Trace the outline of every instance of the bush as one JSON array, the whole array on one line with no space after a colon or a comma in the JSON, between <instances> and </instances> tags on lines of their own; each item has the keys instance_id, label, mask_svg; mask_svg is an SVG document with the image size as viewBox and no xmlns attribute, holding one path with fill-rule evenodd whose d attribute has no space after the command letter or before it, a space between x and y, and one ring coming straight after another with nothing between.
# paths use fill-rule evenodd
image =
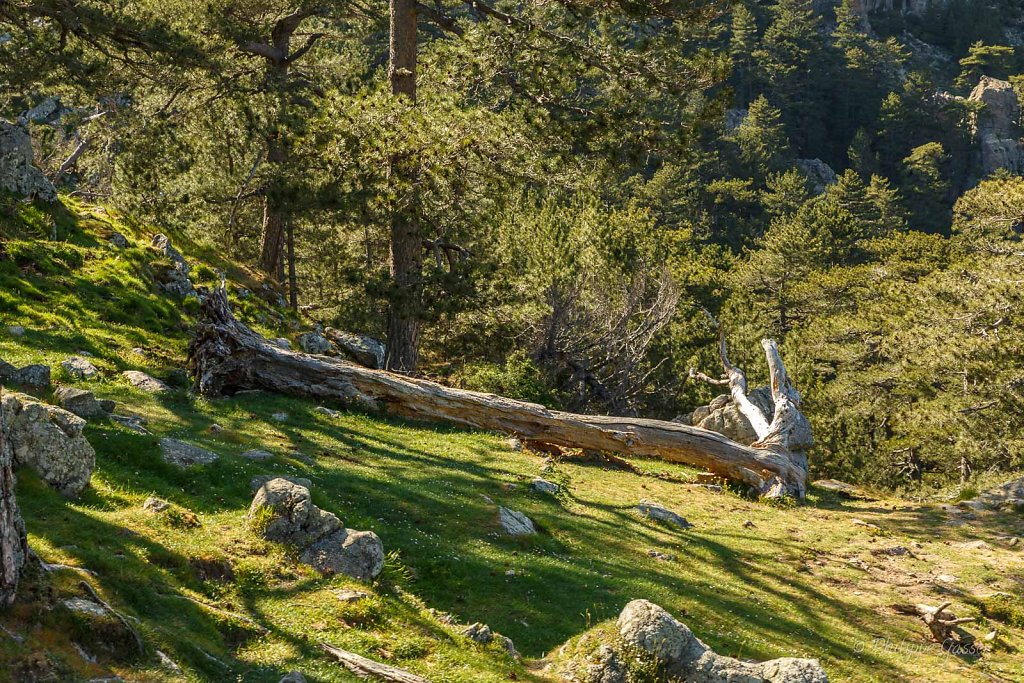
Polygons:
<instances>
[{"instance_id":1,"label":"bush","mask_svg":"<svg viewBox=\"0 0 1024 683\"><path fill-rule=\"evenodd\" d=\"M464 388L479 392L492 393L507 397L550 406L556 403L556 397L546 382L543 373L523 351L518 350L510 354L502 365L491 363L475 363L467 365L458 378L460 385Z\"/></svg>"}]
</instances>

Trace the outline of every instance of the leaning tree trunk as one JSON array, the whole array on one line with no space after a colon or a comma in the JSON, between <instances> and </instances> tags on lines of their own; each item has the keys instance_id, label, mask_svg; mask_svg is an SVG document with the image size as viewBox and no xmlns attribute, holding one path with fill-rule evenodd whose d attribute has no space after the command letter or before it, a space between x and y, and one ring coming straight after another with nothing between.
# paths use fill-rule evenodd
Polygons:
<instances>
[{"instance_id":1,"label":"leaning tree trunk","mask_svg":"<svg viewBox=\"0 0 1024 683\"><path fill-rule=\"evenodd\" d=\"M200 394L214 396L241 389L261 389L297 396L359 403L369 401L397 415L421 419L450 421L478 428L514 434L526 440L627 455L648 456L705 468L726 478L748 484L763 495L804 497L806 477L806 459L791 456L784 448L787 430L781 423L789 413L785 405L785 387L789 386L774 342L767 342L774 374L782 373L778 384L782 408L776 410L777 425L758 445L744 446L714 432L677 423L647 419L572 414L490 394L461 390L426 381L361 367L330 357L304 354L278 348L233 318L223 286L203 299L201 319L189 348L189 368L195 379L194 388Z\"/></svg>"},{"instance_id":2,"label":"leaning tree trunk","mask_svg":"<svg viewBox=\"0 0 1024 683\"><path fill-rule=\"evenodd\" d=\"M13 450L7 437L11 418L5 415L2 391L0 391L0 605L10 605L14 600L18 583L28 552L25 527L19 511L15 497L15 479L13 471Z\"/></svg>"}]
</instances>

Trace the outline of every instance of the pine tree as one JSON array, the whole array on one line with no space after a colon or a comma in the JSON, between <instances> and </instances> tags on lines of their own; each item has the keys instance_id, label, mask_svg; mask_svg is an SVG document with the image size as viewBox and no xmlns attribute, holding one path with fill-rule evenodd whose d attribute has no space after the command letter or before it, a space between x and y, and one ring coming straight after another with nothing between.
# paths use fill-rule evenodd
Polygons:
<instances>
[{"instance_id":1,"label":"pine tree","mask_svg":"<svg viewBox=\"0 0 1024 683\"><path fill-rule=\"evenodd\" d=\"M746 106L753 97L756 79L755 66L753 54L758 44L758 28L755 16L744 2L736 3L732 16L729 52L733 65L733 80L735 85L737 105L741 107Z\"/></svg>"},{"instance_id":2,"label":"pine tree","mask_svg":"<svg viewBox=\"0 0 1024 683\"><path fill-rule=\"evenodd\" d=\"M762 94L750 104L747 115L735 132L733 137L740 150L740 157L748 170L756 179L762 179L771 171L779 170L793 157L780 110L772 105Z\"/></svg>"},{"instance_id":3,"label":"pine tree","mask_svg":"<svg viewBox=\"0 0 1024 683\"><path fill-rule=\"evenodd\" d=\"M944 231L949 225L949 213L946 202L949 189L949 183L945 176L944 166L948 161L948 155L940 142L930 142L915 148L902 162L902 185L906 192L906 202L912 218L912 227L918 230L929 231Z\"/></svg>"}]
</instances>

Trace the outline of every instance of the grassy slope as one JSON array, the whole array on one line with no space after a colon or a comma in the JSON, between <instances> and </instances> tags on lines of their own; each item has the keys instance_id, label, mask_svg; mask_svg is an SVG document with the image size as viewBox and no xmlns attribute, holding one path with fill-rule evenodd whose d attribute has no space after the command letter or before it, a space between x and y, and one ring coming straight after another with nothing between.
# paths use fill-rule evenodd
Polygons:
<instances>
[{"instance_id":1,"label":"grassy slope","mask_svg":"<svg viewBox=\"0 0 1024 683\"><path fill-rule=\"evenodd\" d=\"M950 656L925 643L922 624L891 612L891 603L952 599L959 614L979 615L976 595L1024 589L1021 554L997 539L1002 534L1022 535L1022 517L992 514L982 522L953 527L940 509L896 500L852 502L814 495L805 506L782 510L682 483L691 473L659 463L638 463L658 478L564 462L543 475L564 485L559 497L531 494L526 484L542 470L539 456L511 450L500 436L349 414L334 419L313 411L314 404L257 393L213 402L193 399L183 391L159 398L132 390L119 377L120 370L140 368L173 381L183 363L190 309L162 297L146 272L154 255L142 246L118 253L102 239L114 228L145 245L150 230L121 223L97 209L77 206L58 217L58 243L30 239L49 231L50 216L20 204L0 217L0 230L18 264L0 263L0 357L14 363L58 362L78 350L90 351L103 376L91 382L74 382L119 403L118 411L147 417L153 436L139 435L113 424L93 424L86 431L99 456L92 486L78 501L65 501L24 471L17 490L33 548L48 562L82 566L98 573L91 581L107 601L137 620L151 650L161 649L184 668L186 680L276 681L286 670L302 669L313 682L351 680L315 649L321 640L425 674L435 681L546 680L536 660L594 624L613 618L628 600L643 597L665 606L723 654L755 658L787 655L820 657L836 681L1024 680L1022 630L1000 626L1002 644L975 660ZM295 473L314 480L313 499L354 528L375 530L393 553L369 600L343 605L330 590L357 585L344 578L320 578L296 562L287 550L261 541L246 527L250 477L263 473ZM36 614L27 600L0 618L0 624L25 641L0 637L0 671L54 670L61 681L113 671L133 681L182 680L150 658L139 664L88 664L77 653L56 613ZM483 621L513 639L528 663L514 662L496 647L470 645L426 609L449 611L462 622ZM213 466L182 472L163 464L155 446L160 435L189 439L223 455ZM495 506L484 498L531 515L543 531L535 539L515 540L498 534ZM676 509L697 526L685 533L641 519L631 510L640 498L653 498ZM211 255L179 245L191 259L209 264L199 275L212 281L216 268L253 290L257 282ZM199 580L194 561L229 561L235 576L227 581ZM273 309L252 297L236 303L248 319L273 324ZM78 594L79 574L64 571L50 575L60 595ZM205 609L194 600L247 616L270 631L263 637L242 621ZM254 464L236 455L256 446L278 454L273 462ZM173 502L172 512L155 515L140 508L149 494ZM888 557L871 551L905 544L916 557ZM992 548L968 551L957 544L981 538ZM679 557L670 563L646 556L651 548ZM22 338L3 333L11 323L30 329ZM289 456L295 450L315 459L314 465ZM985 634L996 622L985 622L971 630ZM879 532L853 522L857 518L880 526Z\"/></svg>"}]
</instances>

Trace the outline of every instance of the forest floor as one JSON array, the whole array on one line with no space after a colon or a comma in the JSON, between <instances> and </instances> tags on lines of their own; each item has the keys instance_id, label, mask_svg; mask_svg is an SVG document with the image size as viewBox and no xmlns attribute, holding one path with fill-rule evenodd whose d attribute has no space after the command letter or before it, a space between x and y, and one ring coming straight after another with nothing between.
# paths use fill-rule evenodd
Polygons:
<instances>
[{"instance_id":1,"label":"forest floor","mask_svg":"<svg viewBox=\"0 0 1024 683\"><path fill-rule=\"evenodd\" d=\"M52 229L54 218L25 205L0 216L10 260L0 263L0 358L17 365L40 361L56 367L55 382L82 387L117 402L117 413L141 416L151 434L139 434L117 423L96 422L85 430L98 455L91 486L79 499L67 501L23 469L16 489L32 547L45 562L89 569L92 575L65 569L48 574L49 590L63 597L79 594L82 579L138 626L148 652L139 662L87 661L60 617L33 612L34 584L0 619L0 672L19 672L10 680L84 680L114 673L127 681L276 681L289 670L300 670L312 681L356 681L317 649L322 641L422 674L433 681L552 680L545 668L565 642L614 619L627 601L643 597L666 608L721 654L754 659L791 656L819 658L833 681L1024 681L1024 540L1024 516L1017 512L979 512L937 501L910 501L879 493L873 500L851 500L814 489L802 505L774 506L698 485L693 470L656 461L634 460L639 473L516 450L504 436L349 412L331 415L316 411L316 404L261 392L212 401L191 397L182 373L191 309L165 298L151 279L150 228L128 224L92 207L76 206L55 218L59 241L38 240ZM375 530L389 553L384 572L373 585L317 574L297 562L293 552L260 539L249 527L250 479L260 473L309 477L314 502L353 528ZM979 618L964 627L979 638L981 653L951 653L928 641L923 622L893 610L897 603L945 603L959 615ZM163 463L156 442L163 436L184 439L220 454L217 463L184 471ZM199 281L216 281L220 269L236 287L259 288L245 271L181 243ZM469 642L456 623L482 622L513 640L523 659L518 662L497 646ZM539 526L537 536L513 539L500 532L498 505L524 512ZM232 302L264 332L283 333L272 307L254 296ZM695 525L686 531L645 519L634 509L641 499L657 500ZM173 393L154 395L132 389L119 373L142 369L177 386ZM58 370L60 361L84 350L101 372L96 380L74 380ZM558 495L534 494L528 485L537 475L561 485ZM170 510L155 515L141 506L149 495L171 502ZM114 229L139 246L117 251L105 241ZM252 447L275 453L269 462L252 462L238 456ZM334 592L344 588L367 591L367 598L343 603ZM159 661L157 649L180 667L180 674ZM20 337L4 332L12 324L26 328Z\"/></svg>"}]
</instances>

